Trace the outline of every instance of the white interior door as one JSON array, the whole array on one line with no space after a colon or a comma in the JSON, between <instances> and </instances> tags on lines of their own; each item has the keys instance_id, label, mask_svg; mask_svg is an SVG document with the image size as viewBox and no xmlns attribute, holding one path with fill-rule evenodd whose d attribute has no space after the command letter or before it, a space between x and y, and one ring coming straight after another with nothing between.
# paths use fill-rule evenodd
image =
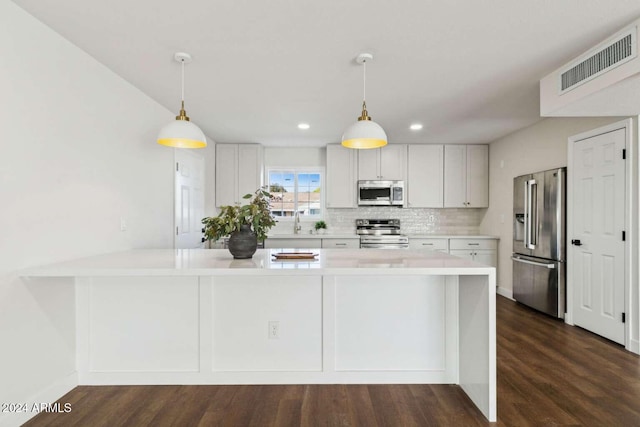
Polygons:
<instances>
[{"instance_id":1,"label":"white interior door","mask_svg":"<svg viewBox=\"0 0 640 427\"><path fill-rule=\"evenodd\" d=\"M175 149L175 156L176 161L175 182L175 249L202 248L202 221L204 213L204 160L201 155L185 149Z\"/></svg>"},{"instance_id":2,"label":"white interior door","mask_svg":"<svg viewBox=\"0 0 640 427\"><path fill-rule=\"evenodd\" d=\"M570 169L573 185L573 201L570 207L572 226L569 235L569 265L571 281L567 286L573 286L573 319L575 324L618 343L625 344L625 330L622 317L625 305L625 244L622 237L625 226L625 162L622 154L626 144L626 129L612 131L573 142L573 161Z\"/></svg>"}]
</instances>

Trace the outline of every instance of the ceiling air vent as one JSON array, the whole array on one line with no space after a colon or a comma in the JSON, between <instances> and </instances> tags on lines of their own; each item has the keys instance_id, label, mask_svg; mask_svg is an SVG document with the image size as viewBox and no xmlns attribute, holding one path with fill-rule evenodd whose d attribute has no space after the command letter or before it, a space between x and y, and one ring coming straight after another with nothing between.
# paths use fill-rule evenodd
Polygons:
<instances>
[{"instance_id":1,"label":"ceiling air vent","mask_svg":"<svg viewBox=\"0 0 640 427\"><path fill-rule=\"evenodd\" d=\"M636 30L638 29L634 26L623 33L618 35L611 42L606 42L605 46L599 46L583 55L578 59L570 64L568 69L560 74L560 94L567 92L582 84L587 82L608 71L636 57L637 47Z\"/></svg>"}]
</instances>

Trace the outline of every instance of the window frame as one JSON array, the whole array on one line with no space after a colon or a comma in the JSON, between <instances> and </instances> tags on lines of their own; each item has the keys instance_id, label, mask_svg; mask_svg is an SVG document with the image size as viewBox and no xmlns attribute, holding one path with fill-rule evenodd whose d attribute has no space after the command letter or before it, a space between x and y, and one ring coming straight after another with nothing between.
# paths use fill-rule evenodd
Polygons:
<instances>
[{"instance_id":1,"label":"window frame","mask_svg":"<svg viewBox=\"0 0 640 427\"><path fill-rule=\"evenodd\" d=\"M272 172L294 173L294 190L295 194L294 213L299 207L299 201L298 196L299 192L298 183L298 175L306 173L316 173L320 175L320 201L319 199L321 214L311 215L300 214L300 221L316 221L323 220L326 211L325 202L325 194L326 190L325 179L325 168L320 166L314 167L300 167L274 166L265 168L265 180L267 191L270 191L271 184L270 180L270 176ZM293 222L295 217L294 215L290 216L275 216L278 222Z\"/></svg>"}]
</instances>

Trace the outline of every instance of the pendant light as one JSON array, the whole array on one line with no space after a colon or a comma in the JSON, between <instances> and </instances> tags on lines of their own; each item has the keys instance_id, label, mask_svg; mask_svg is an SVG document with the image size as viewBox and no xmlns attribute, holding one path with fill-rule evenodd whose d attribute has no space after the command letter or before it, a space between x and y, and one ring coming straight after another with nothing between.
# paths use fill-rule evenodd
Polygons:
<instances>
[{"instance_id":1,"label":"pendant light","mask_svg":"<svg viewBox=\"0 0 640 427\"><path fill-rule=\"evenodd\" d=\"M202 148L207 146L206 137L199 127L191 122L184 108L184 67L186 63L190 63L192 59L188 53L178 52L173 56L176 61L181 63L182 71L181 88L182 86L181 99L181 108L178 116L176 116L176 120L163 127L160 131L157 139L157 143L162 145L179 148Z\"/></svg>"},{"instance_id":2,"label":"pendant light","mask_svg":"<svg viewBox=\"0 0 640 427\"><path fill-rule=\"evenodd\" d=\"M357 122L347 128L342 137L342 145L348 148L359 149L368 149L381 147L387 145L387 137L382 127L372 120L368 115L366 107L366 62L373 60L373 55L366 53L362 53L356 58L356 62L363 65L363 98L362 113Z\"/></svg>"}]
</instances>

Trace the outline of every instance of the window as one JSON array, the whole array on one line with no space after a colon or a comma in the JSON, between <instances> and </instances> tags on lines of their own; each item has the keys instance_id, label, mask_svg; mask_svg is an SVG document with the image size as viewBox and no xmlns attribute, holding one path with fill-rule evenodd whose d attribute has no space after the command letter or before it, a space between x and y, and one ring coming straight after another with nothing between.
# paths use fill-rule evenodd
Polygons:
<instances>
[{"instance_id":1,"label":"window","mask_svg":"<svg viewBox=\"0 0 640 427\"><path fill-rule=\"evenodd\" d=\"M320 170L298 169L273 169L268 171L268 190L271 194L271 211L274 216L279 217L294 217L296 210L299 214L300 218L320 218L322 215L323 196L322 191L322 173Z\"/></svg>"}]
</instances>

